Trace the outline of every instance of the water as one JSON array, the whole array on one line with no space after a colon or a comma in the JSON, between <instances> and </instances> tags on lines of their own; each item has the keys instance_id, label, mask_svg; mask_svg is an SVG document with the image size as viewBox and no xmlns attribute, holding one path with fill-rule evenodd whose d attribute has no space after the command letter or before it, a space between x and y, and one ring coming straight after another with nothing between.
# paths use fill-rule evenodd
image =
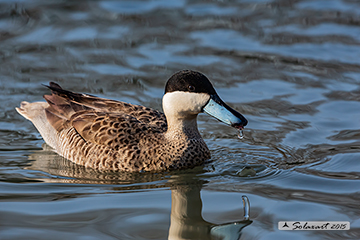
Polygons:
<instances>
[{"instance_id":1,"label":"water","mask_svg":"<svg viewBox=\"0 0 360 240\"><path fill-rule=\"evenodd\" d=\"M169 238L198 239L222 238L233 239L360 239L360 129L360 2L347 0L249 1L6 1L0 1L0 164L0 239L165 239ZM160 110L164 85L169 76L180 69L194 69L202 72L210 78L222 99L249 119L243 139L239 140L237 131L204 114L198 117L198 126L212 153L212 162L190 170L151 174L103 173L77 166L51 152L31 124L14 111L21 101L39 101L49 91L42 85L54 80L67 89L148 106ZM278 231L278 221L350 221L350 231ZM249 219L244 219L242 195L247 195L250 204Z\"/></svg>"}]
</instances>

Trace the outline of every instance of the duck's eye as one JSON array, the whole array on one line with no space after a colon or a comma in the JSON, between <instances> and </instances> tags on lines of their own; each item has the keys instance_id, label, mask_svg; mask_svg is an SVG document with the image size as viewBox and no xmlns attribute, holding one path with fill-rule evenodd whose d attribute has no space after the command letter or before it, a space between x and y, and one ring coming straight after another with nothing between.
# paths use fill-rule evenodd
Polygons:
<instances>
[{"instance_id":1,"label":"duck's eye","mask_svg":"<svg viewBox=\"0 0 360 240\"><path fill-rule=\"evenodd\" d=\"M195 87L191 85L188 86L189 91L195 91Z\"/></svg>"}]
</instances>

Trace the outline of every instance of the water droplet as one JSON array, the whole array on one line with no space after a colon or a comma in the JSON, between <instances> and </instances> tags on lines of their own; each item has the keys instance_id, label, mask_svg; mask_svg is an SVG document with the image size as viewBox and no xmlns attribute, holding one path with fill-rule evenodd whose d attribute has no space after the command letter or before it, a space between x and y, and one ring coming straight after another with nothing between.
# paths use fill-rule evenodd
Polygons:
<instances>
[{"instance_id":1,"label":"water droplet","mask_svg":"<svg viewBox=\"0 0 360 240\"><path fill-rule=\"evenodd\" d=\"M250 212L250 203L248 197L245 195L243 195L242 198L243 203L244 215L244 220L249 220L250 216L249 218Z\"/></svg>"},{"instance_id":2,"label":"water droplet","mask_svg":"<svg viewBox=\"0 0 360 240\"><path fill-rule=\"evenodd\" d=\"M239 139L243 139L244 137L243 131L241 128L239 131L238 137Z\"/></svg>"}]
</instances>

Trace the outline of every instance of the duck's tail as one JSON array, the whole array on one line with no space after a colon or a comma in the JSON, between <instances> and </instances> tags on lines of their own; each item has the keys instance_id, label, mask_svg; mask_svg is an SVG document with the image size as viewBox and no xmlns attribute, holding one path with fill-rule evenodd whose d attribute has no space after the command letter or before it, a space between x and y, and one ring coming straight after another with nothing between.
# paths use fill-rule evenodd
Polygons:
<instances>
[{"instance_id":1,"label":"duck's tail","mask_svg":"<svg viewBox=\"0 0 360 240\"><path fill-rule=\"evenodd\" d=\"M20 107L15 108L17 112L25 118L31 121L37 129L47 144L53 148L56 148L57 139L57 135L55 130L51 125L47 119L45 109L50 105L46 102L35 102L31 103L25 101L21 102Z\"/></svg>"}]
</instances>

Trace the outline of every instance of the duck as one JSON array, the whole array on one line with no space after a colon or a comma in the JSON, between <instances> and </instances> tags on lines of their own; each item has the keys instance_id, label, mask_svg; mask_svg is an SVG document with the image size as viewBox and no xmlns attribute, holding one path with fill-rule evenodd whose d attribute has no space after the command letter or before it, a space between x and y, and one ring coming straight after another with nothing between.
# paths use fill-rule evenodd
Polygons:
<instances>
[{"instance_id":1,"label":"duck","mask_svg":"<svg viewBox=\"0 0 360 240\"><path fill-rule=\"evenodd\" d=\"M58 84L51 81L47 87L51 90L51 95L43 95L45 101L31 103L24 101L15 109L19 114L32 122L46 143L58 154L74 163L101 171L154 172L191 168L202 164L211 158L210 152L197 127L197 115L203 112L234 128L242 130L248 122L245 117L222 101L209 80L205 75L197 71L189 70L183 70L173 74L167 81L162 101L163 112L143 106L65 90Z\"/></svg>"}]
</instances>

